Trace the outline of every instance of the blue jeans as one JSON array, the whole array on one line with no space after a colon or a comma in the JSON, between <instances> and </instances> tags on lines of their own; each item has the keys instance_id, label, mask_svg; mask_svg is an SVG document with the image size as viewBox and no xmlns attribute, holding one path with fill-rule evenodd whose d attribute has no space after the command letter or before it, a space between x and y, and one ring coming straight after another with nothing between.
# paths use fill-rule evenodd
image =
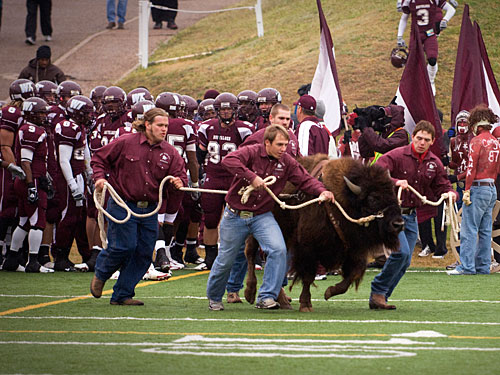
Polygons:
<instances>
[{"instance_id":1,"label":"blue jeans","mask_svg":"<svg viewBox=\"0 0 500 375\"><path fill-rule=\"evenodd\" d=\"M228 292L239 292L243 287L244 278L245 278L248 266L247 261L244 252L239 252L237 256L231 269L230 275L227 284L226 288Z\"/></svg>"},{"instance_id":2,"label":"blue jeans","mask_svg":"<svg viewBox=\"0 0 500 375\"><path fill-rule=\"evenodd\" d=\"M142 278L148 269L151 263L158 230L157 214L145 218L138 218L132 215L126 223L118 224L108 219L107 237L108 241L108 247L100 252L96 262L95 274L98 279L105 281L110 278L115 271L120 270L120 275L113 289L112 301L120 302L135 295L134 288ZM116 204L112 199L108 199L107 211L117 219L123 219L126 215L125 210ZM151 212L157 207L153 204L146 208L139 208L131 203L126 204L136 213L143 214Z\"/></svg>"},{"instance_id":3,"label":"blue jeans","mask_svg":"<svg viewBox=\"0 0 500 375\"><path fill-rule=\"evenodd\" d=\"M418 226L416 218L416 213L409 215L403 215L405 229L399 233L398 238L400 243L399 252L392 252L381 271L373 280L371 286L372 293L385 295L386 300L391 296L393 291L405 273L408 267L410 266L412 254L418 237Z\"/></svg>"},{"instance_id":4,"label":"blue jeans","mask_svg":"<svg viewBox=\"0 0 500 375\"><path fill-rule=\"evenodd\" d=\"M116 7L116 0L107 0L107 16L108 22L115 22L116 20L116 16L118 16L118 22L120 23L124 23L125 21L126 12L127 6L127 1L129 0L118 0L118 3Z\"/></svg>"},{"instance_id":5,"label":"blue jeans","mask_svg":"<svg viewBox=\"0 0 500 375\"><path fill-rule=\"evenodd\" d=\"M472 186L470 190L470 196L472 204L468 206L464 204L462 207L462 219L460 237L460 260L461 264L455 270L468 274L489 274L490 270L491 256L492 211L497 197L496 188L493 186Z\"/></svg>"},{"instance_id":6,"label":"blue jeans","mask_svg":"<svg viewBox=\"0 0 500 375\"><path fill-rule=\"evenodd\" d=\"M248 235L252 234L258 242L261 248L266 253L267 258L262 285L259 290L258 300L269 298L276 300L281 288L286 272L286 245L280 229L274 217L271 212L244 219L225 208L220 227L220 243L218 255L212 267L207 284L207 297L214 301L221 301L235 260L244 252L245 242Z\"/></svg>"}]
</instances>

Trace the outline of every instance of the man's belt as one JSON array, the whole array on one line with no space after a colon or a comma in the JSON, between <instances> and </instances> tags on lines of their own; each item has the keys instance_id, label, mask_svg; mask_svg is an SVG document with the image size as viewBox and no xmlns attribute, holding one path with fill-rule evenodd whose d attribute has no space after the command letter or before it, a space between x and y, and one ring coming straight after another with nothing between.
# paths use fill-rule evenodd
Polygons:
<instances>
[{"instance_id":1,"label":"man's belt","mask_svg":"<svg viewBox=\"0 0 500 375\"><path fill-rule=\"evenodd\" d=\"M410 208L402 207L401 210L401 214L404 215L411 215L415 212L415 208Z\"/></svg>"},{"instance_id":2,"label":"man's belt","mask_svg":"<svg viewBox=\"0 0 500 375\"><path fill-rule=\"evenodd\" d=\"M151 203L152 202L144 201L136 201L138 202L132 201L127 201L127 203L131 204L138 207L139 208L148 208L148 207Z\"/></svg>"},{"instance_id":3,"label":"man's belt","mask_svg":"<svg viewBox=\"0 0 500 375\"><path fill-rule=\"evenodd\" d=\"M254 216L254 212L249 211L245 211L239 210L234 209L228 205L227 206L228 210L239 217L244 219L251 218Z\"/></svg>"},{"instance_id":4,"label":"man's belt","mask_svg":"<svg viewBox=\"0 0 500 375\"><path fill-rule=\"evenodd\" d=\"M476 181L472 183L472 186L487 186L494 187L495 185L495 183L493 182L480 181Z\"/></svg>"}]
</instances>

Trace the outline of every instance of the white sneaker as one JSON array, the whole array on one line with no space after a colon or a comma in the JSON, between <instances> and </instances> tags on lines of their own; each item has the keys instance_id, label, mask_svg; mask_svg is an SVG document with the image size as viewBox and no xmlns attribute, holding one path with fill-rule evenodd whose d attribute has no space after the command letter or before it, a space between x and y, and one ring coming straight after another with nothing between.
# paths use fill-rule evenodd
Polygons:
<instances>
[{"instance_id":1,"label":"white sneaker","mask_svg":"<svg viewBox=\"0 0 500 375\"><path fill-rule=\"evenodd\" d=\"M24 266L18 265L18 268L17 266L16 272L25 272L25 268Z\"/></svg>"},{"instance_id":2,"label":"white sneaker","mask_svg":"<svg viewBox=\"0 0 500 375\"><path fill-rule=\"evenodd\" d=\"M327 279L327 275L325 274L322 275L318 274L315 277L315 281L327 280L325 279Z\"/></svg>"},{"instance_id":3,"label":"white sneaker","mask_svg":"<svg viewBox=\"0 0 500 375\"><path fill-rule=\"evenodd\" d=\"M166 273L164 272L158 271L154 268L153 264L151 264L148 270L143 277L143 280L153 280L157 281L166 280L172 276L171 272L170 271Z\"/></svg>"},{"instance_id":4,"label":"white sneaker","mask_svg":"<svg viewBox=\"0 0 500 375\"><path fill-rule=\"evenodd\" d=\"M50 42L48 41L52 41L52 37L50 35L46 35L45 37L44 35L45 41Z\"/></svg>"},{"instance_id":5,"label":"white sneaker","mask_svg":"<svg viewBox=\"0 0 500 375\"><path fill-rule=\"evenodd\" d=\"M431 250L430 250L429 246L427 246L417 255L420 257L426 257L432 254Z\"/></svg>"},{"instance_id":6,"label":"white sneaker","mask_svg":"<svg viewBox=\"0 0 500 375\"><path fill-rule=\"evenodd\" d=\"M54 269L48 268L42 265L41 264L39 271L41 273L53 273L55 272Z\"/></svg>"},{"instance_id":7,"label":"white sneaker","mask_svg":"<svg viewBox=\"0 0 500 375\"><path fill-rule=\"evenodd\" d=\"M185 265L178 262L172 259L170 259L170 270L180 270L186 267L185 266Z\"/></svg>"},{"instance_id":8,"label":"white sneaker","mask_svg":"<svg viewBox=\"0 0 500 375\"><path fill-rule=\"evenodd\" d=\"M44 264L42 265L47 268L54 269L54 262L50 261L52 262L48 262Z\"/></svg>"},{"instance_id":9,"label":"white sneaker","mask_svg":"<svg viewBox=\"0 0 500 375\"><path fill-rule=\"evenodd\" d=\"M255 264L255 270L258 270L259 271L263 269L261 265L257 264Z\"/></svg>"},{"instance_id":10,"label":"white sneaker","mask_svg":"<svg viewBox=\"0 0 500 375\"><path fill-rule=\"evenodd\" d=\"M75 264L74 267L77 270L83 272L88 272L89 270L89 265L88 267L87 263L82 263L78 264Z\"/></svg>"},{"instance_id":11,"label":"white sneaker","mask_svg":"<svg viewBox=\"0 0 500 375\"><path fill-rule=\"evenodd\" d=\"M220 311L224 310L224 306L222 302L223 301L217 301L209 300L209 310L214 311Z\"/></svg>"},{"instance_id":12,"label":"white sneaker","mask_svg":"<svg viewBox=\"0 0 500 375\"><path fill-rule=\"evenodd\" d=\"M202 263L200 264L193 269L200 271L207 270L208 270L208 268L206 264L204 263Z\"/></svg>"},{"instance_id":13,"label":"white sneaker","mask_svg":"<svg viewBox=\"0 0 500 375\"><path fill-rule=\"evenodd\" d=\"M110 278L112 280L117 280L119 278L120 272L121 271L115 271Z\"/></svg>"}]
</instances>

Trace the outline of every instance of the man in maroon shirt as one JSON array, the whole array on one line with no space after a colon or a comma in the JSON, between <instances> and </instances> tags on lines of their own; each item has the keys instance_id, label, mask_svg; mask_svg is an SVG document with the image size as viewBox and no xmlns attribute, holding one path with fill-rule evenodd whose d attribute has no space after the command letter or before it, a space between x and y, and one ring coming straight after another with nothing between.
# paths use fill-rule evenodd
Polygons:
<instances>
[{"instance_id":1,"label":"man in maroon shirt","mask_svg":"<svg viewBox=\"0 0 500 375\"><path fill-rule=\"evenodd\" d=\"M470 142L464 194L463 195L463 208L460 236L460 263L455 270L448 271L449 275L490 274L491 256L492 212L497 196L495 183L500 167L500 143L490 132L492 125L498 122L498 118L491 109L483 105L479 105L472 110L469 119L472 131L475 136Z\"/></svg>"},{"instance_id":2,"label":"man in maroon shirt","mask_svg":"<svg viewBox=\"0 0 500 375\"><path fill-rule=\"evenodd\" d=\"M103 189L107 174L109 174L109 182L135 214L149 214L155 210L159 197L159 186L164 177L173 175L168 188L168 201L166 205L166 214L177 213L184 193L176 190L188 184L183 160L175 148L165 141L168 124L168 114L160 108L155 108L146 112L143 119L133 124L137 132L119 138L97 151L92 158L91 165L94 172L95 187L99 192ZM92 295L97 298L101 297L104 285L114 272L120 269L120 275L114 287L110 303L114 305L143 305L142 301L133 299L135 287L147 271L151 262L158 231L158 221L157 214L145 217L131 216L127 223L119 224L111 220L108 221L108 247L100 252L96 262L95 273L90 286ZM107 205L107 211L114 217L120 220L126 216L125 211L111 198Z\"/></svg>"},{"instance_id":3,"label":"man in maroon shirt","mask_svg":"<svg viewBox=\"0 0 500 375\"><path fill-rule=\"evenodd\" d=\"M297 128L296 133L299 144L300 153L304 156L313 155L319 153L328 154L329 150L329 143L330 139L328 133L315 115L316 105L316 100L310 95L307 94L300 97L298 101L293 104L297 106L297 117L300 123Z\"/></svg>"},{"instance_id":4,"label":"man in maroon shirt","mask_svg":"<svg viewBox=\"0 0 500 375\"><path fill-rule=\"evenodd\" d=\"M334 201L333 193L326 190L323 184L308 174L306 170L291 156L286 151L288 143L288 131L280 125L271 125L266 128L263 144L248 146L235 151L224 158L222 164L234 177L226 198L226 206L220 228L220 251L213 265L207 284L207 294L210 310L224 310L222 300L233 263L236 257L244 251L245 241L248 235L253 235L267 256L263 282L259 292L256 308L273 309L280 308L277 299L287 269L286 260L286 246L280 229L271 211L275 205L274 199L264 190L264 179L269 176L276 176L276 182L268 187L278 196L288 181L309 194L318 195L326 201ZM249 197L246 203L241 203L240 189L250 184L256 189Z\"/></svg>"},{"instance_id":5,"label":"man in maroon shirt","mask_svg":"<svg viewBox=\"0 0 500 375\"><path fill-rule=\"evenodd\" d=\"M372 280L369 304L370 309L396 309L396 306L387 304L388 299L410 265L412 255L418 235L418 226L416 218L416 208L422 206L422 201L408 189L409 184L423 196L438 196L451 193L452 199L456 201L457 195L452 188L440 159L429 150L435 139L435 133L433 125L426 121L420 121L416 126L413 132L413 139L410 145L394 149L383 155L378 159L377 164L387 169L395 182L395 186L403 188L402 197L402 215L405 222L405 229L398 234L400 245L398 252L392 252L383 267L381 272Z\"/></svg>"}]
</instances>

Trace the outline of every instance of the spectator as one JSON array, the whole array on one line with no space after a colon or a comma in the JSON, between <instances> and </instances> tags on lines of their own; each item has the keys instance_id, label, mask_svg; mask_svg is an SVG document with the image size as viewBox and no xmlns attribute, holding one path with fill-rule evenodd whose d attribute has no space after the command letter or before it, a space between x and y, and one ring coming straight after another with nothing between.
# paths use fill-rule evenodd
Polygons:
<instances>
[{"instance_id":1,"label":"spectator","mask_svg":"<svg viewBox=\"0 0 500 375\"><path fill-rule=\"evenodd\" d=\"M175 22L177 11L160 9L152 7L151 12L153 21L155 24L154 29L162 29L162 22L167 22L167 28L174 30L179 29ZM151 0L152 4L170 8L173 9L178 9L178 0Z\"/></svg>"},{"instance_id":2,"label":"spectator","mask_svg":"<svg viewBox=\"0 0 500 375\"><path fill-rule=\"evenodd\" d=\"M116 18L118 18L118 25L117 29L124 29L124 26L128 0L107 0L107 14L108 24L106 29L113 29L116 25Z\"/></svg>"},{"instance_id":3,"label":"spectator","mask_svg":"<svg viewBox=\"0 0 500 375\"><path fill-rule=\"evenodd\" d=\"M26 38L25 43L29 45L34 45L36 40L37 18L37 14L38 6L40 9L40 18L41 30L45 41L51 41L52 39L51 11L52 5L52 0L26 0L27 13L25 26L25 30Z\"/></svg>"},{"instance_id":4,"label":"spectator","mask_svg":"<svg viewBox=\"0 0 500 375\"><path fill-rule=\"evenodd\" d=\"M35 83L45 80L59 84L66 80L66 76L59 67L51 63L51 51L50 47L46 45L42 45L37 50L35 58L29 61L28 65L20 72L19 78L23 78L28 79Z\"/></svg>"},{"instance_id":5,"label":"spectator","mask_svg":"<svg viewBox=\"0 0 500 375\"><path fill-rule=\"evenodd\" d=\"M319 153L328 154L330 138L328 133L325 129L320 120L315 116L317 104L315 98L307 94L300 97L298 101L293 104L297 106L297 117L300 122L296 132L297 137L299 144L300 153L305 156L313 155Z\"/></svg>"}]
</instances>

